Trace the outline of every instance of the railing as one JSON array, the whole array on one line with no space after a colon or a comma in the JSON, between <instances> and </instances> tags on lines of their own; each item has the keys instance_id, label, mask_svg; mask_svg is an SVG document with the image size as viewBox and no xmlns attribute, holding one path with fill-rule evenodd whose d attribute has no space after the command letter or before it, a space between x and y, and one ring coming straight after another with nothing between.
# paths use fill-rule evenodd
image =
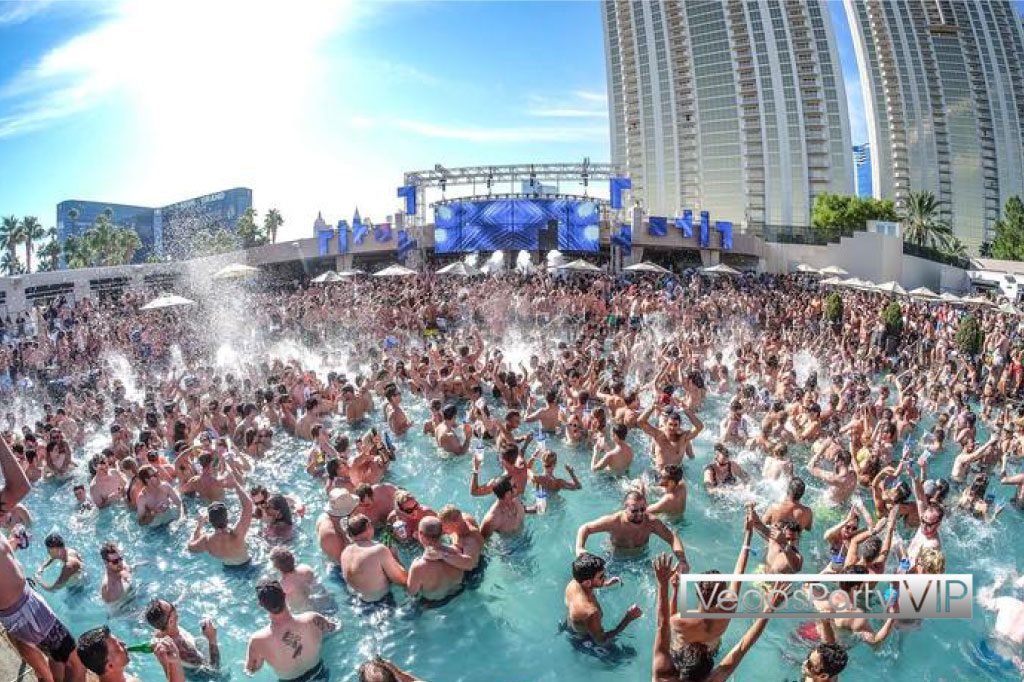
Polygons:
<instances>
[{"instance_id":1,"label":"railing","mask_svg":"<svg viewBox=\"0 0 1024 682\"><path fill-rule=\"evenodd\" d=\"M822 231L809 226L779 225L765 225L763 229L763 237L766 242L790 244L804 244L825 246L831 243L838 243L842 237L852 237L855 231Z\"/></svg>"},{"instance_id":2,"label":"railing","mask_svg":"<svg viewBox=\"0 0 1024 682\"><path fill-rule=\"evenodd\" d=\"M921 246L908 242L904 242L903 247L904 254L919 257L927 260L965 269L970 269L970 264L968 259L944 253L933 247L927 246Z\"/></svg>"}]
</instances>

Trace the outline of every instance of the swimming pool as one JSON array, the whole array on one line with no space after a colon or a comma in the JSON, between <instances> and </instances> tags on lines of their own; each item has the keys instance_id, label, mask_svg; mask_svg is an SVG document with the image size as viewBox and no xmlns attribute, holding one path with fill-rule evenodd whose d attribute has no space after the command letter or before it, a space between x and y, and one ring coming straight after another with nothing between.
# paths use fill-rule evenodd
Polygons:
<instances>
[{"instance_id":1,"label":"swimming pool","mask_svg":"<svg viewBox=\"0 0 1024 682\"><path fill-rule=\"evenodd\" d=\"M608 574L623 576L624 586L600 591L607 627L612 627L633 601L645 611L608 650L577 648L559 628L564 616L563 593L569 575L578 525L619 508L626 481L589 472L590 449L570 447L550 436L546 444L559 454L559 472L565 463L573 464L585 488L550 499L547 515L527 517L527 533L513 540L491 540L483 579L442 608L422 610L397 591L399 607L391 612L369 612L351 603L337 579L328 576L315 539L314 525L325 500L321 485L304 473L306 444L277 435L273 453L259 463L253 479L302 498L309 508L293 546L300 561L313 565L337 603L342 630L324 645L333 680L354 679L354 668L377 653L431 682L478 681L649 680L655 615L655 587L649 559L665 548L655 539L644 557L610 560ZM91 516L75 515L70 482L45 482L25 501L35 518L32 547L18 555L30 575L46 556L41 539L50 531L61 531L69 546L82 552L89 573L82 588L46 597L75 635L104 622L127 643L147 640L151 631L140 614L151 597L176 600L182 626L197 636L202 616L216 619L226 675L241 680L247 636L267 621L252 592L256 578L226 575L214 559L189 555L185 548L193 521L173 531L142 529L122 509ZM877 650L858 644L843 679L972 680L1019 680L1018 675L988 659L979 644L991 626L992 618L975 604L973 621L931 621L918 631L898 632ZM685 520L671 524L684 540L692 570L731 570L740 541L743 498L710 499L699 483L726 403L724 397L711 396L700 414L709 428L695 441L696 460L685 465L690 487ZM494 498L469 495L470 457L443 458L417 428L398 444L399 456L387 480L415 491L420 502L436 509L451 501L480 520ZM1020 522L1019 512L1009 507L992 527L955 515L945 521L942 533L949 571L975 574L975 589L991 582L993 575L1024 565L1024 548L1008 539L1005 529ZM794 621L774 621L734 678L738 680L779 680L796 678L808 648L793 637ZM100 569L98 546L109 538L119 543L128 562L147 562L134 571L139 594L124 612L111 614L99 599ZM827 562L820 536L826 525L816 518L813 534L804 539L805 570L813 571ZM154 657L135 653L131 669L146 680L163 679ZM629 437L637 452L633 475L650 468L646 437L634 431ZM250 541L264 575L274 573L265 560L268 548L253 536ZM948 452L932 460L932 475L948 475L953 457ZM406 399L407 412L418 424L427 416L419 401ZM731 647L749 624L745 620L730 627L723 646ZM499 472L495 454L490 450L483 466L482 480ZM812 485L805 500L818 508L822 490ZM781 495L781 490L757 487L761 496ZM596 537L589 549L608 555ZM254 679L275 680L267 668ZM236 519L237 501L229 494L228 503ZM87 449L91 454L103 445L98 439ZM380 426L379 411L370 420Z\"/></svg>"}]
</instances>

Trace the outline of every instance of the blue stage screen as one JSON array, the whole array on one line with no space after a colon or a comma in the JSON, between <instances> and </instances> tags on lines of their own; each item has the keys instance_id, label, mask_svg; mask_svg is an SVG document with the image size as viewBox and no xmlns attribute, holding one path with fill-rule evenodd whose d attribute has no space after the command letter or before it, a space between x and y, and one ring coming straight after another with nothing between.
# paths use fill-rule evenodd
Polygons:
<instances>
[{"instance_id":1,"label":"blue stage screen","mask_svg":"<svg viewBox=\"0 0 1024 682\"><path fill-rule=\"evenodd\" d=\"M448 253L502 250L539 250L542 244L565 251L598 251L598 232L599 210L596 202L561 199L510 198L506 199L455 201L435 206L435 253ZM550 225L557 225L557 239L546 233Z\"/></svg>"}]
</instances>

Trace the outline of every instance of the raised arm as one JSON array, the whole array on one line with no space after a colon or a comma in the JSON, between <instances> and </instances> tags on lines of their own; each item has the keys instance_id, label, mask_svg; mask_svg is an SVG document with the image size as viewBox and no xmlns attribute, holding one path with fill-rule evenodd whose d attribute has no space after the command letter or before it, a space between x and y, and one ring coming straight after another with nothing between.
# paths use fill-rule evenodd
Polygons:
<instances>
[{"instance_id":1,"label":"raised arm","mask_svg":"<svg viewBox=\"0 0 1024 682\"><path fill-rule=\"evenodd\" d=\"M725 656L720 664L715 668L710 677L707 678L708 682L724 682L730 677L740 664L743 659L756 643L762 634L768 622L768 618L762 618L755 621L748 629L742 638Z\"/></svg>"},{"instance_id":2,"label":"raised arm","mask_svg":"<svg viewBox=\"0 0 1024 682\"><path fill-rule=\"evenodd\" d=\"M588 539L592 534L604 532L608 532L615 519L615 514L611 514L600 518L582 525L579 529L577 535L575 551L577 556L586 552L586 543Z\"/></svg>"},{"instance_id":3,"label":"raised arm","mask_svg":"<svg viewBox=\"0 0 1024 682\"><path fill-rule=\"evenodd\" d=\"M0 513L9 512L27 495L31 488L29 481L6 441L0 437L0 471L3 475L4 481L4 486L0 493Z\"/></svg>"}]
</instances>

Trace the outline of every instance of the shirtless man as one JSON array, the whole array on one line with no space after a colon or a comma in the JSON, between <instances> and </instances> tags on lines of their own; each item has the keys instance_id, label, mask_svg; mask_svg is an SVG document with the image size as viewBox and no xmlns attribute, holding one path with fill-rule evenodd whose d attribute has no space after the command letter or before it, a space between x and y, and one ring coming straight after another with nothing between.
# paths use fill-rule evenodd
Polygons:
<instances>
[{"instance_id":1,"label":"shirtless man","mask_svg":"<svg viewBox=\"0 0 1024 682\"><path fill-rule=\"evenodd\" d=\"M642 492L635 489L625 495L623 511L610 514L582 525L578 531L575 551L578 556L586 552L586 542L591 535L598 533L608 533L614 550L640 550L646 546L652 533L670 545L679 563L680 572L688 572L689 568L683 544L676 534L659 519L652 517L648 512L646 495Z\"/></svg>"},{"instance_id":2,"label":"shirtless man","mask_svg":"<svg viewBox=\"0 0 1024 682\"><path fill-rule=\"evenodd\" d=\"M529 478L537 488L542 488L548 493L556 493L562 490L580 490L582 486L572 467L568 463L564 467L572 480L562 479L555 475L555 469L557 462L557 455L554 451L543 449L541 456L543 473L539 474L534 473L533 469L529 469Z\"/></svg>"},{"instance_id":3,"label":"shirtless man","mask_svg":"<svg viewBox=\"0 0 1024 682\"><path fill-rule=\"evenodd\" d=\"M111 466L111 458L101 453L94 459L95 473L90 483L89 490L90 497L97 508L104 508L121 500L123 496L127 482L116 466Z\"/></svg>"},{"instance_id":4,"label":"shirtless man","mask_svg":"<svg viewBox=\"0 0 1024 682\"><path fill-rule=\"evenodd\" d=\"M768 543L768 547L765 557L765 572L773 574L796 573L801 570L803 563L803 558L799 550L799 543L801 527L797 521L790 519L777 520L770 528L757 515L754 509L754 503L750 502L747 506L747 521Z\"/></svg>"},{"instance_id":5,"label":"shirtless man","mask_svg":"<svg viewBox=\"0 0 1024 682\"><path fill-rule=\"evenodd\" d=\"M1024 602L1013 596L1004 596L996 597L995 593L1006 583L1006 575L998 575L991 586L983 587L978 592L977 601L984 609L996 612L996 619L992 634L999 640L997 644L1005 644L1007 648L1018 651L1024 643ZM1024 672L1024 663L1019 656L1012 657L1016 666ZM1024 587L1024 578L1017 578L1014 582L1014 587Z\"/></svg>"},{"instance_id":6,"label":"shirtless man","mask_svg":"<svg viewBox=\"0 0 1024 682\"><path fill-rule=\"evenodd\" d=\"M320 548L330 564L338 565L340 561L340 555L349 542L345 521L359 505L359 498L343 489L335 488L328 493L328 504L326 510L317 520L316 529Z\"/></svg>"},{"instance_id":7,"label":"shirtless man","mask_svg":"<svg viewBox=\"0 0 1024 682\"><path fill-rule=\"evenodd\" d=\"M397 386L392 384L387 386L384 394L386 399L385 412L389 428L397 437L401 437L412 427L412 423L404 411L401 406L401 393Z\"/></svg>"},{"instance_id":8,"label":"shirtless man","mask_svg":"<svg viewBox=\"0 0 1024 682\"><path fill-rule=\"evenodd\" d=\"M641 610L635 603L629 607L616 627L609 631L605 631L603 625L603 611L594 590L622 583L620 578L607 578L605 572L605 560L589 553L583 553L575 558L572 565L572 577L565 590L565 602L567 610L567 623L572 630L579 635L589 637L596 645L602 645L614 639L632 622L642 616Z\"/></svg>"},{"instance_id":9,"label":"shirtless man","mask_svg":"<svg viewBox=\"0 0 1024 682\"><path fill-rule=\"evenodd\" d=\"M143 526L156 526L168 523L175 519L182 519L185 515L185 510L178 492L168 483L162 480L156 470L150 464L141 467L137 476L144 486L142 491L138 498L136 506L138 523Z\"/></svg>"},{"instance_id":10,"label":"shirtless man","mask_svg":"<svg viewBox=\"0 0 1024 682\"><path fill-rule=\"evenodd\" d=\"M426 517L419 522L419 536L424 549L423 554L412 562L408 574L407 592L411 597L419 597L428 602L440 601L454 594L461 588L465 572L472 569L477 563L476 559L442 543L443 531L442 521L435 517Z\"/></svg>"},{"instance_id":11,"label":"shirtless man","mask_svg":"<svg viewBox=\"0 0 1024 682\"><path fill-rule=\"evenodd\" d=\"M836 618L831 621L834 628L851 632L860 640L872 645L880 644L888 637L897 620L888 618L879 630L875 631L867 618L853 617L851 618ZM845 600L836 600L834 595L830 595L828 599L813 599L813 605L818 611L824 613L834 613L838 611L849 612L864 612L858 605L856 597L858 591L863 591L866 583L846 582L841 582L839 588L845 596ZM843 573L852 574L867 574L867 569L862 566L847 566Z\"/></svg>"},{"instance_id":12,"label":"shirtless man","mask_svg":"<svg viewBox=\"0 0 1024 682\"><path fill-rule=\"evenodd\" d=\"M784 520L791 520L797 523L802 531L810 531L813 524L813 510L800 502L805 491L806 486L803 480L797 477L790 480L787 489L787 500L770 506L761 519L765 525L772 526Z\"/></svg>"},{"instance_id":13,"label":"shirtless man","mask_svg":"<svg viewBox=\"0 0 1024 682\"><path fill-rule=\"evenodd\" d=\"M125 643L112 635L107 626L101 626L85 632L77 639L76 652L85 669L94 674L99 682L141 682L139 677L126 672L130 658ZM169 639L162 639L155 644L153 653L164 670L166 682L185 682L186 679L176 646Z\"/></svg>"},{"instance_id":14,"label":"shirtless man","mask_svg":"<svg viewBox=\"0 0 1024 682\"><path fill-rule=\"evenodd\" d=\"M486 538L496 532L503 534L515 534L522 530L524 520L526 513L535 513L535 507L526 508L516 492L511 478L507 473L498 478L492 489L493 494L497 498L484 517L481 529L482 534Z\"/></svg>"},{"instance_id":15,"label":"shirtless man","mask_svg":"<svg viewBox=\"0 0 1024 682\"><path fill-rule=\"evenodd\" d=\"M314 609L311 597L322 590L313 568L305 564L297 564L294 554L284 546L277 546L272 549L270 555L270 562L280 574L280 583L285 592L289 609L298 613Z\"/></svg>"},{"instance_id":16,"label":"shirtless man","mask_svg":"<svg viewBox=\"0 0 1024 682\"><path fill-rule=\"evenodd\" d=\"M613 443L611 449L606 446L604 434L599 434L593 448L591 463L591 470L595 472L606 470L614 474L627 474L634 457L633 449L625 440L629 429L623 424L617 423L612 428Z\"/></svg>"},{"instance_id":17,"label":"shirtless man","mask_svg":"<svg viewBox=\"0 0 1024 682\"><path fill-rule=\"evenodd\" d=\"M648 514L663 514L670 517L681 517L685 511L687 496L687 487L683 477L683 471L680 465L670 464L660 468L658 485L662 488L664 495L648 507Z\"/></svg>"},{"instance_id":18,"label":"shirtless man","mask_svg":"<svg viewBox=\"0 0 1024 682\"><path fill-rule=\"evenodd\" d=\"M272 668L279 679L301 681L325 680L329 678L329 672L325 667L321 658L321 649L324 635L338 630L337 623L316 612L310 612L294 615L289 610L284 589L278 581L263 579L256 585L256 594L261 607L269 613L270 624L253 634L249 639L246 656L245 671L252 676L266 663Z\"/></svg>"},{"instance_id":19,"label":"shirtless man","mask_svg":"<svg viewBox=\"0 0 1024 682\"><path fill-rule=\"evenodd\" d=\"M640 429L652 438L653 458L655 466L660 468L670 464L681 466L684 456L692 460L694 456L692 442L704 430L704 424L690 409L683 410L694 428L685 430L680 429L681 421L678 412L673 411L664 419L661 428L656 428L651 425L649 419L656 405L652 405L640 417L637 423Z\"/></svg>"},{"instance_id":20,"label":"shirtless man","mask_svg":"<svg viewBox=\"0 0 1024 682\"><path fill-rule=\"evenodd\" d=\"M387 483L382 483L372 486L363 483L357 487L354 492L360 501L355 511L369 517L375 528L380 528L385 525L390 514L395 509L395 497L398 491L394 485Z\"/></svg>"},{"instance_id":21,"label":"shirtless man","mask_svg":"<svg viewBox=\"0 0 1024 682\"><path fill-rule=\"evenodd\" d=\"M67 548L64 539L58 533L51 533L45 538L44 543L48 556L47 560L36 569L35 583L41 588L47 591L55 592L67 586L78 585L82 581L84 564L77 550ZM56 580L49 584L43 581L42 576L44 570L55 562L61 563L61 571Z\"/></svg>"},{"instance_id":22,"label":"shirtless man","mask_svg":"<svg viewBox=\"0 0 1024 682\"><path fill-rule=\"evenodd\" d=\"M348 384L342 387L341 394L341 399L339 407L345 416L350 425L360 422L373 407L372 397L370 391L370 386L369 382L364 382L357 395L355 386Z\"/></svg>"},{"instance_id":23,"label":"shirtless man","mask_svg":"<svg viewBox=\"0 0 1024 682\"><path fill-rule=\"evenodd\" d=\"M443 532L452 539L452 546L462 554L469 556L473 561L467 571L475 570L479 563L485 541L485 539L475 519L467 513L462 512L453 505L449 504L442 508L438 516L442 524Z\"/></svg>"},{"instance_id":24,"label":"shirtless man","mask_svg":"<svg viewBox=\"0 0 1024 682\"><path fill-rule=\"evenodd\" d=\"M857 475L851 464L851 455L846 449L840 449L835 455L834 465L832 471L828 471L817 466L821 458L821 453L812 455L808 463L808 470L811 475L829 484L829 492L830 498L835 504L844 505L857 488Z\"/></svg>"},{"instance_id":25,"label":"shirtless man","mask_svg":"<svg viewBox=\"0 0 1024 682\"><path fill-rule=\"evenodd\" d=\"M214 457L210 452L204 452L197 457L201 470L198 475L193 476L181 485L180 491L182 495L197 493L203 502L208 503L223 500L227 480L217 474L213 467Z\"/></svg>"},{"instance_id":26,"label":"shirtless man","mask_svg":"<svg viewBox=\"0 0 1024 682\"><path fill-rule=\"evenodd\" d=\"M115 604L129 594L132 588L132 576L130 566L124 561L123 556L117 545L112 542L106 542L100 548L99 553L104 565L104 573L101 584L100 594L104 603Z\"/></svg>"},{"instance_id":27,"label":"shirtless man","mask_svg":"<svg viewBox=\"0 0 1024 682\"><path fill-rule=\"evenodd\" d=\"M9 542L0 533L0 623L6 630L18 652L42 682L62 682L66 679L75 682L84 676L84 670L75 651L75 639L46 603L27 583L20 563L15 559ZM5 440L0 437L0 468L4 481L4 488L0 490L0 511L11 509L30 491L30 484Z\"/></svg>"},{"instance_id":28,"label":"shirtless man","mask_svg":"<svg viewBox=\"0 0 1024 682\"><path fill-rule=\"evenodd\" d=\"M558 402L558 392L552 388L545 393L545 406L527 413L524 421L528 423L539 422L543 430L547 432L554 432L558 430L560 423L560 408ZM533 405L533 396L530 396L531 408Z\"/></svg>"},{"instance_id":29,"label":"shirtless man","mask_svg":"<svg viewBox=\"0 0 1024 682\"><path fill-rule=\"evenodd\" d=\"M200 649L193 635L179 626L179 614L175 605L167 600L155 599L148 604L145 614L146 621L156 631L152 639L154 647L163 639L169 639L176 645L183 666L188 669L198 670L210 674L215 674L220 668L220 653L216 628L210 619L202 619L200 627L203 635L207 642L208 659Z\"/></svg>"},{"instance_id":30,"label":"shirtless man","mask_svg":"<svg viewBox=\"0 0 1024 682\"><path fill-rule=\"evenodd\" d=\"M222 502L213 502L206 511L200 511L197 524L187 546L188 551L195 553L205 552L221 560L225 566L245 566L251 561L246 540L246 535L252 522L254 505L251 498L237 478L232 475L229 482L238 496L241 507L239 521L229 528L227 508ZM213 528L212 532L203 532L207 519Z\"/></svg>"},{"instance_id":31,"label":"shirtless man","mask_svg":"<svg viewBox=\"0 0 1024 682\"><path fill-rule=\"evenodd\" d=\"M472 426L468 424L463 424L463 437L461 442L457 435L458 430L455 423L458 408L454 405L446 405L442 412L443 418L442 423L436 426L434 430L435 441L440 448L453 455L461 455L466 453L471 445L472 437Z\"/></svg>"},{"instance_id":32,"label":"shirtless man","mask_svg":"<svg viewBox=\"0 0 1024 682\"><path fill-rule=\"evenodd\" d=\"M348 587L362 600L369 603L378 602L390 595L391 584L407 586L408 578L406 570L389 548L373 540L374 530L372 524L366 516L357 513L348 519L347 526L352 543L345 547L340 556L340 563L344 579Z\"/></svg>"}]
</instances>

